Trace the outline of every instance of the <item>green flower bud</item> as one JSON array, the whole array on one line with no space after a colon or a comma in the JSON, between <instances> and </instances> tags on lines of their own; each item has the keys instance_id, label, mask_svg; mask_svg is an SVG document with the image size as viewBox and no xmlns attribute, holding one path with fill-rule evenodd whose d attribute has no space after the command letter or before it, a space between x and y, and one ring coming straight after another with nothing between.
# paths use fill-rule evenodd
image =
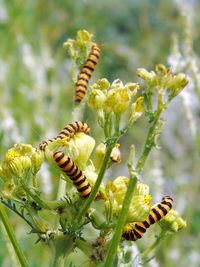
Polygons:
<instances>
[{"instance_id":1,"label":"green flower bud","mask_svg":"<svg viewBox=\"0 0 200 267\"><path fill-rule=\"evenodd\" d=\"M106 99L106 95L100 90L94 89L94 91L93 89L89 95L87 103L90 108L95 110L103 108L105 104Z\"/></svg>"},{"instance_id":2,"label":"green flower bud","mask_svg":"<svg viewBox=\"0 0 200 267\"><path fill-rule=\"evenodd\" d=\"M3 197L8 200L12 199L13 197L13 193L15 185L14 184L14 180L11 178L10 178L3 184L2 191Z\"/></svg>"},{"instance_id":3,"label":"green flower bud","mask_svg":"<svg viewBox=\"0 0 200 267\"><path fill-rule=\"evenodd\" d=\"M96 147L95 154L95 166L98 171L99 169L100 168L105 154L106 148L106 144L102 143L101 143Z\"/></svg>"},{"instance_id":4,"label":"green flower bud","mask_svg":"<svg viewBox=\"0 0 200 267\"><path fill-rule=\"evenodd\" d=\"M133 122L137 120L144 112L144 108L143 103L144 98L142 97L138 97L140 98L137 98L136 102L134 102L131 106L131 119Z\"/></svg>"},{"instance_id":5,"label":"green flower bud","mask_svg":"<svg viewBox=\"0 0 200 267\"><path fill-rule=\"evenodd\" d=\"M180 217L178 215L177 211L176 211L173 209L171 209L166 216L165 216L160 220L159 224L163 230L165 230L173 232L177 232L183 228L187 227L186 226L186 221L185 221Z\"/></svg>"},{"instance_id":6,"label":"green flower bud","mask_svg":"<svg viewBox=\"0 0 200 267\"><path fill-rule=\"evenodd\" d=\"M34 153L33 154L31 158L33 170L34 175L35 174L39 171L44 159L44 153L41 151L37 151Z\"/></svg>"},{"instance_id":7,"label":"green flower bud","mask_svg":"<svg viewBox=\"0 0 200 267\"><path fill-rule=\"evenodd\" d=\"M127 177L121 176L117 178L113 181L108 181L106 187L106 191L109 197L112 202L112 209L113 213L117 218L119 214L122 207L124 198L126 193L129 180ZM135 222L145 220L148 215L150 210L150 206L151 196L149 195L134 195L132 199L127 218L127 222ZM109 205L108 201L105 202L106 206L110 206Z\"/></svg>"},{"instance_id":8,"label":"green flower bud","mask_svg":"<svg viewBox=\"0 0 200 267\"><path fill-rule=\"evenodd\" d=\"M142 68L138 68L137 71L137 76L144 80L145 81L150 85L152 85L156 77L156 76L155 72L151 71L152 72L148 72L146 69Z\"/></svg>"},{"instance_id":9,"label":"green flower bud","mask_svg":"<svg viewBox=\"0 0 200 267\"><path fill-rule=\"evenodd\" d=\"M69 151L70 156L74 161L82 170L85 169L85 166L92 152L95 145L95 141L92 137L81 132L79 133L77 133L68 143L68 153Z\"/></svg>"}]
</instances>

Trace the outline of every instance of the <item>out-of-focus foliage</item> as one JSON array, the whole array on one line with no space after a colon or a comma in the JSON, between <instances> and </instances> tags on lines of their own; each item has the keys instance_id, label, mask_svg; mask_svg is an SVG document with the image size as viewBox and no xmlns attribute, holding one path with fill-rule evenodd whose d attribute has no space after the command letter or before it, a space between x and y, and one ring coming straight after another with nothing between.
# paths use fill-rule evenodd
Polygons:
<instances>
[{"instance_id":1,"label":"out-of-focus foliage","mask_svg":"<svg viewBox=\"0 0 200 267\"><path fill-rule=\"evenodd\" d=\"M98 1L87 0L83 1L64 1L16 0L10 1L0 0L0 151L0 158L5 150L19 142L37 144L43 139L54 136L67 122L71 121L74 89L71 79L71 62L62 46L66 39L74 37L79 29L86 29L94 34L97 42L102 45L102 57L93 79L105 77L110 81L119 78L125 82L129 81L137 82L135 70L139 67L150 69L157 63L166 63L171 51L173 33L177 34L183 52L188 49L185 41L186 18L183 14L185 3L189 4L186 13L192 21L191 34L193 41L194 57L198 62L200 50L198 32L200 20L198 15L200 11L200 2L193 0L188 1L134 0L122 1L118 0ZM187 228L173 239L169 237L156 251L156 257L145 266L199 266L199 201L199 193L200 185L198 176L199 172L196 144L190 130L187 110L183 104L183 100L180 98L172 104L172 109L165 115L168 119L167 126L161 141L161 149L153 152L141 178L153 189L151 193L158 200L167 192L174 196L176 209L187 221ZM30 261L30 266L48 266L48 254L40 242L36 247L33 238L25 234L29 230L20 219L10 214L11 220L23 250ZM122 152L123 161L127 163L127 154L129 143L135 143L136 150L140 151L144 133L145 122L141 120L140 124L129 132L128 137L124 138ZM56 195L56 187L52 188L52 183L57 183L55 177L51 175L47 165L43 165L40 175L41 179L41 185L49 198ZM189 85L188 94L189 108L194 116L194 122L198 125L200 111L198 97ZM0 233L0 266L11 266L4 240ZM138 244L140 251L149 246L148 242L155 237L146 235ZM126 170L122 170L120 166L115 167L110 176L122 175ZM183 65L182 71L190 70L191 61L186 59L187 53L182 53L187 66ZM95 125L90 112L86 111L84 115L85 120ZM100 138L101 132L97 131L96 136ZM194 78L189 71L191 83ZM198 68L195 76L199 79ZM197 82L197 92L200 90Z\"/></svg>"}]
</instances>

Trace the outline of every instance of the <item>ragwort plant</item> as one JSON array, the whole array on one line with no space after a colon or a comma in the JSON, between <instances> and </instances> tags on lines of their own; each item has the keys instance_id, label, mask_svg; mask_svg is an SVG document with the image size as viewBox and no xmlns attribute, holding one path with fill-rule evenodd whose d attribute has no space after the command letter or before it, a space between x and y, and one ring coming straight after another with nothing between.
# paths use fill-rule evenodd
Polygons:
<instances>
[{"instance_id":1,"label":"ragwort plant","mask_svg":"<svg viewBox=\"0 0 200 267\"><path fill-rule=\"evenodd\" d=\"M16 144L5 153L0 168L0 176L3 182L1 192L0 215L10 240L22 266L29 266L18 243L8 217L5 211L5 207L11 210L21 217L30 227L30 234L37 236L37 242L42 242L49 247L53 255L51 266L74 266L82 260L81 266L128 266L134 262L135 266L144 261L161 240L167 235L176 232L186 226L185 222L172 207L173 201L172 196L164 196L160 203L152 204L152 197L148 185L140 181L140 176L151 149L156 148L157 140L163 130L164 122L161 116L163 111L167 109L171 101L186 87L189 79L182 73L174 74L162 64L157 64L153 72L140 67L137 71L137 75L142 81L142 86L138 83L133 82L123 83L120 79L110 82L105 78L99 79L92 86L88 86L91 75L97 66L100 53L100 47L92 41L92 35L84 30L78 32L76 40L70 39L63 45L69 52L73 60L72 71L72 77L75 83L77 103L73 111L74 121L70 123L52 139L44 141L36 148L29 144ZM137 121L141 116L145 116L149 123L149 127L141 154L136 162L134 145L130 143L130 150L129 155L126 159L129 176L121 176L103 181L106 172L112 165L121 163L120 139ZM37 174L45 159L57 169L61 191L55 200L46 200L38 182ZM90 126L85 122L79 121L79 116L84 108L86 104L97 115L99 127L103 129L104 137L101 143L96 146L94 138L90 135ZM161 230L154 243L147 248L143 253L131 253L131 247L135 245L134 241L140 239L151 225L158 222ZM76 67L81 67L81 72L76 76ZM90 159L93 149L95 155L94 160Z\"/></svg>"}]
</instances>

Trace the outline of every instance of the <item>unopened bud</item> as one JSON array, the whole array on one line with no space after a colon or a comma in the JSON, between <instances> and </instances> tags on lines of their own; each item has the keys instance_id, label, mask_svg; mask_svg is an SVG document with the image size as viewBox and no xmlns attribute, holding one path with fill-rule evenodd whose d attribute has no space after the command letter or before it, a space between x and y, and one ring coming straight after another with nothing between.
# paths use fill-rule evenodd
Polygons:
<instances>
[{"instance_id":1,"label":"unopened bud","mask_svg":"<svg viewBox=\"0 0 200 267\"><path fill-rule=\"evenodd\" d=\"M106 99L106 95L100 90L94 89L94 91L93 89L89 95L87 103L90 108L96 110L103 108L105 104Z\"/></svg>"},{"instance_id":2,"label":"unopened bud","mask_svg":"<svg viewBox=\"0 0 200 267\"><path fill-rule=\"evenodd\" d=\"M110 85L109 81L105 78L101 78L103 79L99 79L96 84L97 84L98 88L98 89L102 90L106 90L109 89Z\"/></svg>"},{"instance_id":3,"label":"unopened bud","mask_svg":"<svg viewBox=\"0 0 200 267\"><path fill-rule=\"evenodd\" d=\"M31 158L33 170L34 175L35 174L39 171L44 159L44 153L41 151L37 151L34 153L33 154Z\"/></svg>"},{"instance_id":4,"label":"unopened bud","mask_svg":"<svg viewBox=\"0 0 200 267\"><path fill-rule=\"evenodd\" d=\"M95 156L95 166L98 171L99 169L100 168L105 154L106 148L106 144L102 143L101 143L96 147Z\"/></svg>"},{"instance_id":5,"label":"unopened bud","mask_svg":"<svg viewBox=\"0 0 200 267\"><path fill-rule=\"evenodd\" d=\"M178 215L177 211L176 211L173 209L171 209L166 216L164 216L162 220L159 223L162 229L167 230L172 232L176 232L186 227L186 221L185 221L180 217Z\"/></svg>"},{"instance_id":6,"label":"unopened bud","mask_svg":"<svg viewBox=\"0 0 200 267\"><path fill-rule=\"evenodd\" d=\"M112 111L116 114L118 114L122 113L126 110L130 103L131 99L131 97L129 91L124 89L112 89L108 92L107 97L107 99L105 104L107 109Z\"/></svg>"},{"instance_id":7,"label":"unopened bud","mask_svg":"<svg viewBox=\"0 0 200 267\"><path fill-rule=\"evenodd\" d=\"M80 132L81 133L77 133L75 137L68 142L68 149L70 156L73 160L82 170L85 169L85 166L92 152L95 145L95 140L90 136L84 133Z\"/></svg>"},{"instance_id":8,"label":"unopened bud","mask_svg":"<svg viewBox=\"0 0 200 267\"><path fill-rule=\"evenodd\" d=\"M152 72L148 72L146 69L142 68L138 68L137 71L137 76L144 80L148 83L152 83L154 79L156 76L155 72L151 71Z\"/></svg>"},{"instance_id":9,"label":"unopened bud","mask_svg":"<svg viewBox=\"0 0 200 267\"><path fill-rule=\"evenodd\" d=\"M91 35L88 31L84 30L79 30L77 33L77 34L76 38L77 42L89 42L91 40L92 34Z\"/></svg>"},{"instance_id":10,"label":"unopened bud","mask_svg":"<svg viewBox=\"0 0 200 267\"><path fill-rule=\"evenodd\" d=\"M162 64L158 64L155 66L155 70L158 75L163 76L167 74L168 73L168 69Z\"/></svg>"},{"instance_id":11,"label":"unopened bud","mask_svg":"<svg viewBox=\"0 0 200 267\"><path fill-rule=\"evenodd\" d=\"M122 159L121 153L119 147L120 149L120 144L116 144L114 148L112 150L110 157L111 161L115 163L120 163Z\"/></svg>"},{"instance_id":12,"label":"unopened bud","mask_svg":"<svg viewBox=\"0 0 200 267\"><path fill-rule=\"evenodd\" d=\"M138 90L140 89L140 85L138 83L134 83L131 82L127 83L126 83L124 87L125 90L126 88L129 92L130 90L131 96L135 96L136 95Z\"/></svg>"},{"instance_id":13,"label":"unopened bud","mask_svg":"<svg viewBox=\"0 0 200 267\"><path fill-rule=\"evenodd\" d=\"M134 102L131 106L131 120L134 121L138 119L144 112L144 107L143 103L144 99L143 97L138 97L140 98L137 98L136 102Z\"/></svg>"}]
</instances>

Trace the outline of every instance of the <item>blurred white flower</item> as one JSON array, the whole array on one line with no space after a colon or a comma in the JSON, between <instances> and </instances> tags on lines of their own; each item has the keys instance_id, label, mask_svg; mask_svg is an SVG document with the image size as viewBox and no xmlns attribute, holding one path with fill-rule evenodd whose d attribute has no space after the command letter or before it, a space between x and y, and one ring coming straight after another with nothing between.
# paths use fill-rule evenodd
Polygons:
<instances>
[{"instance_id":1,"label":"blurred white flower","mask_svg":"<svg viewBox=\"0 0 200 267\"><path fill-rule=\"evenodd\" d=\"M0 0L0 23L4 23L8 22L9 18L7 10L3 0Z\"/></svg>"}]
</instances>

